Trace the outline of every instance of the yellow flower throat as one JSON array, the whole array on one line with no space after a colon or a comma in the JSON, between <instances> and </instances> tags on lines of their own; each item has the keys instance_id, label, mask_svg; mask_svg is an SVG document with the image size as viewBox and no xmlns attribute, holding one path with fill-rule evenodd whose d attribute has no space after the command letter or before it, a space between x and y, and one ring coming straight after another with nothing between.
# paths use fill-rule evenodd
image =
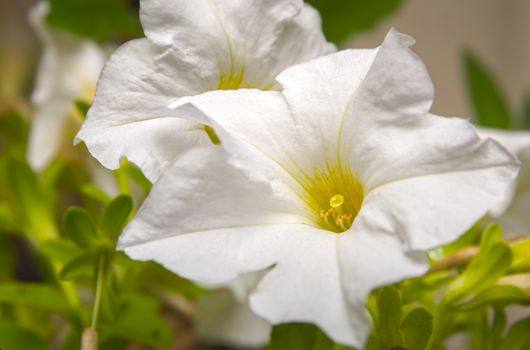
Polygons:
<instances>
[{"instance_id":1,"label":"yellow flower throat","mask_svg":"<svg viewBox=\"0 0 530 350\"><path fill-rule=\"evenodd\" d=\"M301 195L302 198L311 209L314 214L315 222L322 228L336 233L340 233L346 231L351 227L353 222L361 207L364 197L364 191L361 183L350 167L346 167L339 165L332 165L328 164L323 172L320 168L315 168L313 176L304 176L300 183L304 191Z\"/></svg>"}]
</instances>

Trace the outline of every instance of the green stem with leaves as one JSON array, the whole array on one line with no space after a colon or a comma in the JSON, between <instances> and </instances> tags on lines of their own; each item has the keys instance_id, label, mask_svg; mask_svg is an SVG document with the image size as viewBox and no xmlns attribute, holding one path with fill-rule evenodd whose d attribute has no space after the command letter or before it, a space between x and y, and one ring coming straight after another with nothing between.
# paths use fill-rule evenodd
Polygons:
<instances>
[{"instance_id":1,"label":"green stem with leaves","mask_svg":"<svg viewBox=\"0 0 530 350\"><path fill-rule=\"evenodd\" d=\"M90 328L85 329L83 333L82 339L81 350L97 350L98 348L97 321L98 323L100 305L105 278L105 267L106 261L104 253L100 253L98 259L97 272L97 276L95 288L95 294Z\"/></svg>"}]
</instances>

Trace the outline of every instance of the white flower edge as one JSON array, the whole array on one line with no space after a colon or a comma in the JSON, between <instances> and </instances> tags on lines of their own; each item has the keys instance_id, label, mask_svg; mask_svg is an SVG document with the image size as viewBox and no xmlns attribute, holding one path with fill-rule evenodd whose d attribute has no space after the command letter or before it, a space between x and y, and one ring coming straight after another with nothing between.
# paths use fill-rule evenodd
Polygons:
<instances>
[{"instance_id":1,"label":"white flower edge","mask_svg":"<svg viewBox=\"0 0 530 350\"><path fill-rule=\"evenodd\" d=\"M108 55L92 41L78 39L67 33L52 29L46 24L46 18L50 10L50 4L46 2L40 2L32 8L30 15L30 21L44 45L42 58L39 65L35 86L31 99L35 107L30 133L27 157L30 164L37 171L42 171L57 154L61 145L65 138L64 132L68 114L75 110L74 102L78 99L91 100L100 72Z\"/></svg>"},{"instance_id":2,"label":"white flower edge","mask_svg":"<svg viewBox=\"0 0 530 350\"><path fill-rule=\"evenodd\" d=\"M368 336L370 324L365 308L366 297L374 288L424 273L428 268L427 250L454 240L502 200L502 194L517 174L518 163L495 141L479 139L471 123L461 119L436 117L428 113L432 100L432 84L422 63L408 48L413 40L392 30L380 48L373 50L347 50L289 68L277 78L285 90L281 92L263 92L252 90L212 92L179 101L172 106L179 112L214 127L221 140L222 148L197 148L181 155L155 184L150 195L119 241L119 248L135 259L155 260L184 277L206 283L225 283L245 273L271 268L249 297L252 310L274 324L299 321L316 323L336 342L361 347ZM309 173L341 153L357 174L366 191L362 206L350 229L339 235L323 229L311 217L296 190L297 172Z\"/></svg>"},{"instance_id":3,"label":"white flower edge","mask_svg":"<svg viewBox=\"0 0 530 350\"><path fill-rule=\"evenodd\" d=\"M482 137L488 137L498 141L509 150L512 154L518 158L521 163L521 170L517 179L506 193L504 202L491 212L492 216L502 225L507 232L516 233L530 234L530 203L530 132L524 131L506 131L482 127L478 127L477 130Z\"/></svg>"},{"instance_id":4,"label":"white flower edge","mask_svg":"<svg viewBox=\"0 0 530 350\"><path fill-rule=\"evenodd\" d=\"M75 142L84 141L93 156L109 169L117 169L122 156L139 166L150 181L155 181L176 156L187 149L210 143L202 125L179 117L186 117L167 109L168 104L179 97L191 96L215 89L224 84L224 88L238 88L237 83L241 80L242 87L274 88L274 78L279 72L295 63L303 62L335 50L334 46L328 43L323 36L318 12L300 0L251 0L239 1L199 0L192 6L185 0L152 1L142 0L140 15L147 38L130 41L118 49L107 63L102 74L93 104Z\"/></svg>"}]
</instances>

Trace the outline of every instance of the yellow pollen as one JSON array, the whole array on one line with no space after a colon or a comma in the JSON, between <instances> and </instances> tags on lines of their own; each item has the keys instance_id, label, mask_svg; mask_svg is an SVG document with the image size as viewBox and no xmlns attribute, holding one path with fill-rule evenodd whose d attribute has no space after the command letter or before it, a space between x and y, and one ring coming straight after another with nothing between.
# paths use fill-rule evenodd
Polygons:
<instances>
[{"instance_id":1,"label":"yellow pollen","mask_svg":"<svg viewBox=\"0 0 530 350\"><path fill-rule=\"evenodd\" d=\"M329 204L332 208L341 208L344 203L344 197L340 194L336 194L330 199Z\"/></svg>"},{"instance_id":2,"label":"yellow pollen","mask_svg":"<svg viewBox=\"0 0 530 350\"><path fill-rule=\"evenodd\" d=\"M364 198L364 189L359 179L349 166L345 166L341 164L334 165L327 163L325 170L315 168L312 176L304 175L298 179L303 190L299 195L316 215L315 219L318 226L322 228L336 233L340 233L348 230L352 225L356 216L360 209Z\"/></svg>"}]
</instances>

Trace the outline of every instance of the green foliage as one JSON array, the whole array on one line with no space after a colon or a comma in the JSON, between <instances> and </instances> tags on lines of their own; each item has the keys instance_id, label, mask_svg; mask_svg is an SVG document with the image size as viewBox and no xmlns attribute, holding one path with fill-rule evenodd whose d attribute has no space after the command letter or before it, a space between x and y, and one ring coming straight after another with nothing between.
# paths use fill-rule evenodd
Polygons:
<instances>
[{"instance_id":1,"label":"green foliage","mask_svg":"<svg viewBox=\"0 0 530 350\"><path fill-rule=\"evenodd\" d=\"M103 213L99 226L102 236L107 237L113 242L117 239L126 223L132 210L132 199L128 196L123 195L118 197L108 204Z\"/></svg>"},{"instance_id":2,"label":"green foliage","mask_svg":"<svg viewBox=\"0 0 530 350\"><path fill-rule=\"evenodd\" d=\"M478 293L466 304L462 305L462 309L466 310L488 305L495 305L502 306L508 304L524 304L530 302L530 293L513 285L494 285Z\"/></svg>"},{"instance_id":3,"label":"green foliage","mask_svg":"<svg viewBox=\"0 0 530 350\"><path fill-rule=\"evenodd\" d=\"M334 350L334 343L316 326L311 324L295 323L291 323L289 324L282 324L273 327L270 344L270 350L283 350L287 349L292 350Z\"/></svg>"},{"instance_id":4,"label":"green foliage","mask_svg":"<svg viewBox=\"0 0 530 350\"><path fill-rule=\"evenodd\" d=\"M507 243L502 240L503 232L499 225L490 225L484 232L482 238L479 251L464 272L450 284L447 292L445 295L445 299L449 304L453 304L466 298L473 294L478 293L489 287L509 270L512 262L512 255L511 250Z\"/></svg>"},{"instance_id":5,"label":"green foliage","mask_svg":"<svg viewBox=\"0 0 530 350\"><path fill-rule=\"evenodd\" d=\"M64 228L70 239L74 242L81 248L85 249L93 245L97 242L98 238L95 225L87 211L81 208L70 207L67 211L64 218Z\"/></svg>"},{"instance_id":6,"label":"green foliage","mask_svg":"<svg viewBox=\"0 0 530 350\"><path fill-rule=\"evenodd\" d=\"M92 251L88 251L80 254L68 262L61 270L59 276L63 280L75 280L83 278L89 278L93 276L97 265L98 259L98 254Z\"/></svg>"},{"instance_id":7,"label":"green foliage","mask_svg":"<svg viewBox=\"0 0 530 350\"><path fill-rule=\"evenodd\" d=\"M41 309L62 314L68 314L70 310L68 303L65 301L64 296L56 289L46 284L9 282L7 283L0 284L0 301L19 305L23 305Z\"/></svg>"},{"instance_id":8,"label":"green foliage","mask_svg":"<svg viewBox=\"0 0 530 350\"><path fill-rule=\"evenodd\" d=\"M501 350L525 350L530 348L530 318L527 318L520 321L513 325L507 334L503 341Z\"/></svg>"},{"instance_id":9,"label":"green foliage","mask_svg":"<svg viewBox=\"0 0 530 350\"><path fill-rule=\"evenodd\" d=\"M117 336L137 342L145 345L157 347L166 347L170 345L173 337L171 330L165 322L161 320L159 314L160 304L155 298L132 294L124 296L118 301L118 313L115 320L104 326L107 333L112 336Z\"/></svg>"},{"instance_id":10,"label":"green foliage","mask_svg":"<svg viewBox=\"0 0 530 350\"><path fill-rule=\"evenodd\" d=\"M392 287L388 286L381 289L378 296L379 324L376 330L382 343L389 348L400 346L403 342L400 331L400 327L402 316L402 303L401 298L397 290Z\"/></svg>"},{"instance_id":11,"label":"green foliage","mask_svg":"<svg viewBox=\"0 0 530 350\"><path fill-rule=\"evenodd\" d=\"M522 127L527 130L530 130L530 96L527 95L523 108L522 117Z\"/></svg>"},{"instance_id":12,"label":"green foliage","mask_svg":"<svg viewBox=\"0 0 530 350\"><path fill-rule=\"evenodd\" d=\"M465 72L472 103L477 119L479 125L502 129L507 129L510 127L511 115L507 102L500 89L493 77L488 71L486 67L474 56L470 52L466 52L464 56Z\"/></svg>"},{"instance_id":13,"label":"green foliage","mask_svg":"<svg viewBox=\"0 0 530 350\"><path fill-rule=\"evenodd\" d=\"M369 1L359 0L308 0L307 2L319 10L323 21L323 29L326 36L329 40L338 43L342 42L352 35L358 33L369 30L373 27L382 19L397 11L404 2L403 0L373 0Z\"/></svg>"},{"instance_id":14,"label":"green foliage","mask_svg":"<svg viewBox=\"0 0 530 350\"><path fill-rule=\"evenodd\" d=\"M50 347L39 337L30 331L25 329L14 323L6 321L0 321L0 349L11 350L11 349L16 350L46 350Z\"/></svg>"},{"instance_id":15,"label":"green foliage","mask_svg":"<svg viewBox=\"0 0 530 350\"><path fill-rule=\"evenodd\" d=\"M142 36L143 32L138 17L137 10L130 6L130 2L126 0L50 0L51 6L51 11L48 17L49 24L56 27L70 32L80 36L92 39L96 41L101 42L124 37L137 37Z\"/></svg>"},{"instance_id":16,"label":"green foliage","mask_svg":"<svg viewBox=\"0 0 530 350\"><path fill-rule=\"evenodd\" d=\"M400 325L400 329L409 350L422 350L426 347L433 330L433 318L432 314L422 307L418 307L409 312L405 317Z\"/></svg>"}]
</instances>

